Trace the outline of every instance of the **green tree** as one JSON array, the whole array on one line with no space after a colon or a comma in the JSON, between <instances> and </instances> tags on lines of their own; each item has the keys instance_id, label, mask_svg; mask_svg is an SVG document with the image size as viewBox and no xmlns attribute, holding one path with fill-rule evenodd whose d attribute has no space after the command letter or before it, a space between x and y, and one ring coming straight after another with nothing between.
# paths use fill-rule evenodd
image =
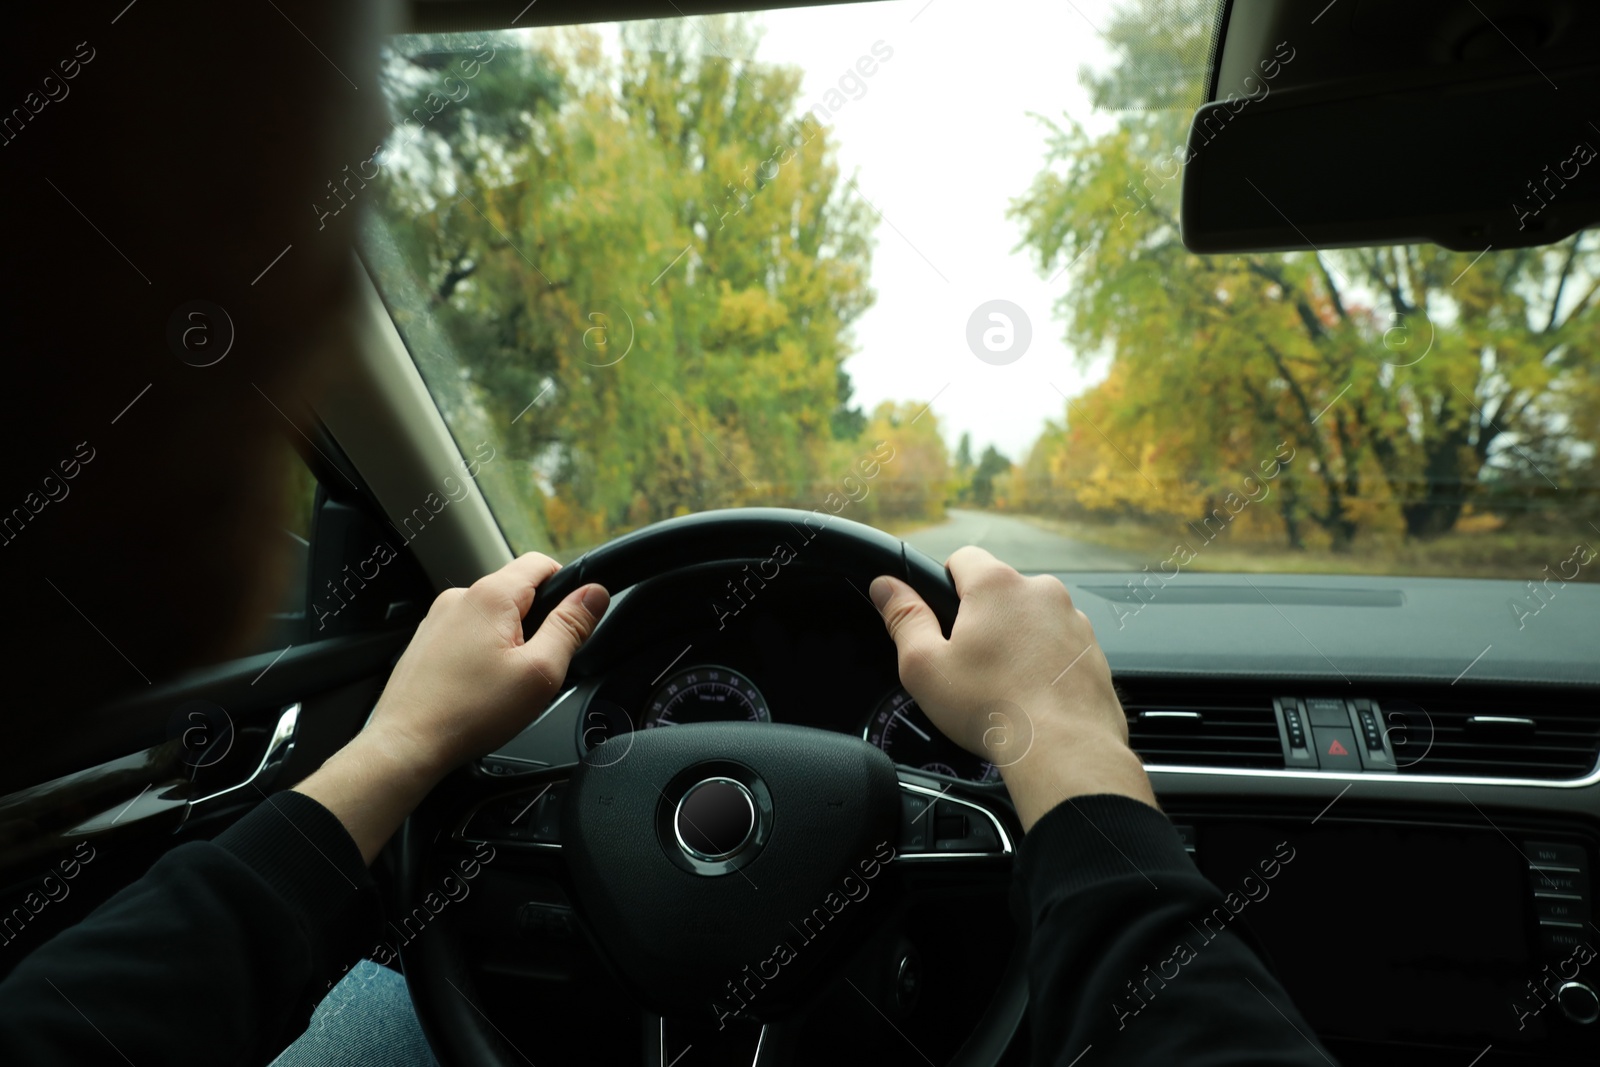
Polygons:
<instances>
[{"instance_id":1,"label":"green tree","mask_svg":"<svg viewBox=\"0 0 1600 1067\"><path fill-rule=\"evenodd\" d=\"M963 504L969 502L971 495L971 484L974 467L972 452L970 433L964 431L959 440L952 470L956 501Z\"/></svg>"},{"instance_id":2,"label":"green tree","mask_svg":"<svg viewBox=\"0 0 1600 1067\"><path fill-rule=\"evenodd\" d=\"M384 214L409 263L421 264L422 284L471 379L476 404L506 442L549 537L559 546L590 544L618 530L688 511L754 502L812 506L827 490L835 442L863 434L868 420L849 400L850 323L873 301L868 279L873 214L841 183L831 132L800 111L800 71L752 60L758 41L743 18L624 24L620 61L606 56L595 33L579 30L558 37L491 39L494 52L464 95L423 123L383 184ZM389 94L399 115L427 105L431 76L449 68L460 39L421 40L412 54L391 58Z\"/></svg>"},{"instance_id":3,"label":"green tree","mask_svg":"<svg viewBox=\"0 0 1600 1067\"><path fill-rule=\"evenodd\" d=\"M1415 539L1450 531L1466 505L1496 483L1571 485L1592 455L1591 438L1579 437L1600 330L1600 238L1584 233L1547 248L1460 255L1431 246L1232 256L1193 256L1181 244L1177 204L1188 133L1187 112L1148 106L1198 98L1202 68L1193 60L1210 23L1172 18L1171 4L1138 0L1112 18L1107 35L1121 61L1108 72L1083 75L1096 107L1119 113L1114 129L1094 136L1075 123L1047 123L1047 167L1012 208L1043 271L1070 263L1058 307L1077 352L1109 352L1119 373L1112 403L1096 424L1140 469L1121 478L1130 500L1146 493L1141 477L1201 514L1216 491L1287 443L1301 457L1285 469L1272 503L1289 544L1301 545L1310 526L1335 549L1348 547L1365 529L1394 528ZM1033 485L1049 461L1024 464Z\"/></svg>"},{"instance_id":4,"label":"green tree","mask_svg":"<svg viewBox=\"0 0 1600 1067\"><path fill-rule=\"evenodd\" d=\"M1000 475L1010 473L1012 463L992 445L986 447L971 477L971 501L979 507L986 508L992 506L995 501L995 478Z\"/></svg>"}]
</instances>

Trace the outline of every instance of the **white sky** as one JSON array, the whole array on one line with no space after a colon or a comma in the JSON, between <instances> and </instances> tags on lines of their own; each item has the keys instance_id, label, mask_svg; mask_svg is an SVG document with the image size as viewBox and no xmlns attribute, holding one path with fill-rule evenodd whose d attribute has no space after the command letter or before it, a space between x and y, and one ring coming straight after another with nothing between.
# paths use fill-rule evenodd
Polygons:
<instances>
[{"instance_id":1,"label":"white sky","mask_svg":"<svg viewBox=\"0 0 1600 1067\"><path fill-rule=\"evenodd\" d=\"M1110 0L1077 0L1077 4L985 0L976 19L973 4L949 0L893 0L887 2L765 12L758 16L766 31L757 58L800 66L805 72L804 101L817 101L879 39L895 52L866 82L867 91L831 117L843 177L856 176L861 193L881 212L870 276L878 301L855 323L856 354L846 364L864 410L885 399L934 399L932 409L952 449L963 430L972 434L975 455L990 442L1019 462L1047 417L1061 418L1065 404L1057 389L1073 397L1102 372L1086 375L1062 339L1063 327L1050 311L1068 279L1040 277L1029 254L1015 251L1021 224L1005 217L1011 199L1024 193L1044 164L1045 130L1029 111L1059 119L1063 111L1094 128L1110 124L1106 115L1090 121L1089 102L1077 76L1085 62L1104 69L1115 58L1095 28L1108 25ZM1032 321L1032 342L1020 360L1000 367L976 359L966 342L967 320L977 306L995 298L1020 306Z\"/></svg>"},{"instance_id":2,"label":"white sky","mask_svg":"<svg viewBox=\"0 0 1600 1067\"><path fill-rule=\"evenodd\" d=\"M1103 365L1085 373L1061 339L1064 329L1050 311L1068 279L1040 277L1027 254L1015 251L1022 229L1005 215L1011 199L1024 194L1044 164L1045 130L1029 111L1059 119L1065 111L1094 131L1110 127L1110 116L1092 115L1078 76L1085 63L1104 69L1115 59L1096 28L1109 25L1112 0L1078 0L1064 4L1034 0L985 0L976 19L973 0L894 0L763 12L751 17L764 33L755 58L803 69L802 108L813 106L880 40L894 52L865 82L868 90L829 117L844 183L854 176L861 194L881 213L869 278L878 300L854 325L855 354L845 364L856 389L853 401L869 412L882 399L928 401L952 450L964 430L972 435L975 456L991 442L1019 462L1047 418L1062 418L1065 401L1103 375ZM967 320L980 303L1005 299L1023 308L1033 325L1030 347L1018 361L1000 367L978 360L966 343ZM614 28L603 28L607 48L619 47ZM766 146L752 152L752 164L766 157Z\"/></svg>"}]
</instances>

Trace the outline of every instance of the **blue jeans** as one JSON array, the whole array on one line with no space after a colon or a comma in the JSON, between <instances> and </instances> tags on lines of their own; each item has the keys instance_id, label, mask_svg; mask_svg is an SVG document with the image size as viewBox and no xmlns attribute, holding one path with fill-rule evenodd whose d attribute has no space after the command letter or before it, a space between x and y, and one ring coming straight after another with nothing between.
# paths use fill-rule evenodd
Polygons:
<instances>
[{"instance_id":1,"label":"blue jeans","mask_svg":"<svg viewBox=\"0 0 1600 1067\"><path fill-rule=\"evenodd\" d=\"M365 1067L439 1067L417 1020L403 976L370 960L361 960L332 988L314 1012L306 1032L285 1049L270 1067L330 1067L337 1064Z\"/></svg>"}]
</instances>

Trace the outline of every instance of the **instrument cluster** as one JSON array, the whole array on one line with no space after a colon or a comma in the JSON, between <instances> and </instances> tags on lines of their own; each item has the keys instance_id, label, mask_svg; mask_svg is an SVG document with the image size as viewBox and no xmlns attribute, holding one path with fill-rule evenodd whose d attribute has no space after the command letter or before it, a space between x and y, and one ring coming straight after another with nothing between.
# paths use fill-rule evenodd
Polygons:
<instances>
[{"instance_id":1,"label":"instrument cluster","mask_svg":"<svg viewBox=\"0 0 1600 1067\"><path fill-rule=\"evenodd\" d=\"M699 664L676 669L653 688L637 716L610 700L593 699L580 721L580 749L586 750L608 739L635 729L647 730L692 723L720 722L771 723L775 720L766 697L746 673L720 664ZM960 747L937 729L904 688L896 685L876 702L859 726L860 736L889 755L895 763L927 773L977 782L998 781L997 767Z\"/></svg>"}]
</instances>

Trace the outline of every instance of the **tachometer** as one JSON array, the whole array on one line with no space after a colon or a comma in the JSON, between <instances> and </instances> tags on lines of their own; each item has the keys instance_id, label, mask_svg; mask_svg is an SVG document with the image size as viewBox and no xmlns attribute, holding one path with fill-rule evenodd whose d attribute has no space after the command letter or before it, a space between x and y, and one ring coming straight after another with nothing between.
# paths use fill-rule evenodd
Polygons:
<instances>
[{"instance_id":1,"label":"tachometer","mask_svg":"<svg viewBox=\"0 0 1600 1067\"><path fill-rule=\"evenodd\" d=\"M931 773L982 782L999 780L999 772L993 764L966 751L937 730L904 689L897 687L881 701L868 720L863 737L886 753L896 763Z\"/></svg>"},{"instance_id":2,"label":"tachometer","mask_svg":"<svg viewBox=\"0 0 1600 1067\"><path fill-rule=\"evenodd\" d=\"M771 722L771 716L764 699L754 684L740 673L724 667L707 665L686 668L672 675L653 695L647 707L643 724L644 728L703 722L736 721Z\"/></svg>"}]
</instances>

